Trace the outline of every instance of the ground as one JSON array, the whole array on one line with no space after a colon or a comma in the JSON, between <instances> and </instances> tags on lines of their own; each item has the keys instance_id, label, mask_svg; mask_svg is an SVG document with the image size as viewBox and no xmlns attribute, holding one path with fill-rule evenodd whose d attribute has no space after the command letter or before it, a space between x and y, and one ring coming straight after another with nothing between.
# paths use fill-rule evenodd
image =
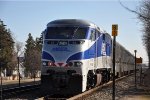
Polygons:
<instances>
[{"instance_id":1,"label":"ground","mask_svg":"<svg viewBox=\"0 0 150 100\"><path fill-rule=\"evenodd\" d=\"M124 97L119 100L150 100L150 68L146 70L143 74L141 78L141 80L140 85L138 82L136 89L135 87L131 88L126 92ZM140 76L141 75L137 75L138 80L137 78L138 81L140 77Z\"/></svg>"}]
</instances>

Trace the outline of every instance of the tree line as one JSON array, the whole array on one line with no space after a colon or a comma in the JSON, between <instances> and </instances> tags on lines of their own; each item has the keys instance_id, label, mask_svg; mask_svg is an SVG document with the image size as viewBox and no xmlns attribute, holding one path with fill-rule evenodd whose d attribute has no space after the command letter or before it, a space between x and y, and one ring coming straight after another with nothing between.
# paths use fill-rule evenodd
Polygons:
<instances>
[{"instance_id":1,"label":"tree line","mask_svg":"<svg viewBox=\"0 0 150 100\"><path fill-rule=\"evenodd\" d=\"M33 76L40 70L41 64L41 50L42 46L41 45L37 39L34 40L30 32L28 35L28 39L26 40L25 47L24 47L22 42L16 41L15 40L11 31L9 30L11 29L7 29L6 26L2 20L0 18L0 62L1 72L4 73L4 69L7 70L7 76L11 76L13 71L14 70L18 68L17 58L21 58L23 59L19 62L22 63L25 69L25 75L28 76Z\"/></svg>"}]
</instances>

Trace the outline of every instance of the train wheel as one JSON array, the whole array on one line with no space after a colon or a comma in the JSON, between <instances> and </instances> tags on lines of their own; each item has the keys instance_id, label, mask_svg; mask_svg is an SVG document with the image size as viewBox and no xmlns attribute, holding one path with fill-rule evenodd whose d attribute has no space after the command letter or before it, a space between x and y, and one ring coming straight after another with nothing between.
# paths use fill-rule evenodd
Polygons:
<instances>
[{"instance_id":1,"label":"train wheel","mask_svg":"<svg viewBox=\"0 0 150 100\"><path fill-rule=\"evenodd\" d=\"M102 83L106 83L107 81L107 71L103 71L102 74Z\"/></svg>"},{"instance_id":2,"label":"train wheel","mask_svg":"<svg viewBox=\"0 0 150 100\"><path fill-rule=\"evenodd\" d=\"M105 71L102 72L102 83L106 83L106 82L110 81L111 77L110 71L105 70Z\"/></svg>"},{"instance_id":3,"label":"train wheel","mask_svg":"<svg viewBox=\"0 0 150 100\"><path fill-rule=\"evenodd\" d=\"M107 82L109 82L111 78L110 75L110 71L107 71Z\"/></svg>"},{"instance_id":4,"label":"train wheel","mask_svg":"<svg viewBox=\"0 0 150 100\"><path fill-rule=\"evenodd\" d=\"M95 87L96 83L96 79L94 73L92 72L88 72L87 79L87 90L91 89L91 88Z\"/></svg>"},{"instance_id":5,"label":"train wheel","mask_svg":"<svg viewBox=\"0 0 150 100\"><path fill-rule=\"evenodd\" d=\"M115 74L115 77L116 79L119 78L119 73L118 71L116 76Z\"/></svg>"}]
</instances>

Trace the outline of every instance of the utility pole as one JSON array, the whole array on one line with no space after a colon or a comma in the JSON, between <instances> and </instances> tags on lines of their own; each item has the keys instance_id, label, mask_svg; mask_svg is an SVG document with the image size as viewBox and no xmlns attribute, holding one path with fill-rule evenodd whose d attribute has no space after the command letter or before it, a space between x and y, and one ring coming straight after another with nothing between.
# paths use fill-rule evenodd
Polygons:
<instances>
[{"instance_id":1,"label":"utility pole","mask_svg":"<svg viewBox=\"0 0 150 100\"><path fill-rule=\"evenodd\" d=\"M140 83L141 85L141 81L142 69L142 58L140 57L141 58L136 58L136 62L137 64L141 64L140 75ZM136 72L135 74L135 79L136 79ZM135 68L136 70L136 66L135 64ZM136 80L135 80L135 84L136 84ZM136 85L134 86L136 87ZM135 52L136 52L136 51L135 50ZM136 54L135 55L136 57Z\"/></svg>"},{"instance_id":2,"label":"utility pole","mask_svg":"<svg viewBox=\"0 0 150 100\"><path fill-rule=\"evenodd\" d=\"M119 25L116 24L112 25L112 29L113 43L113 86L112 87L113 91L112 96L112 100L115 100L115 55L116 41L116 37L118 33L118 26Z\"/></svg>"},{"instance_id":3,"label":"utility pole","mask_svg":"<svg viewBox=\"0 0 150 100\"><path fill-rule=\"evenodd\" d=\"M136 62L137 58L136 60L136 54L137 50L134 50L135 54L135 89L136 87L136 64L137 60Z\"/></svg>"},{"instance_id":4,"label":"utility pole","mask_svg":"<svg viewBox=\"0 0 150 100\"><path fill-rule=\"evenodd\" d=\"M17 57L18 65L18 72L19 84L19 88L20 86L20 75L19 64L19 56Z\"/></svg>"}]
</instances>

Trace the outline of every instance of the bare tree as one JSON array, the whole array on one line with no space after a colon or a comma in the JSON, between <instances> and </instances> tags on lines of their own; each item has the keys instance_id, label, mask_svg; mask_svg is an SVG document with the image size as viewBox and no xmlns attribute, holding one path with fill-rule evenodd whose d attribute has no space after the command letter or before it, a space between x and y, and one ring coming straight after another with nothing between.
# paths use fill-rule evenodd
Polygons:
<instances>
[{"instance_id":1,"label":"bare tree","mask_svg":"<svg viewBox=\"0 0 150 100\"><path fill-rule=\"evenodd\" d=\"M150 21L150 17L149 16L145 16L145 14L142 14L141 11L139 11L139 12L131 9L127 7L119 0L120 5L127 10L131 12L136 14L136 16L137 14L139 18L142 18L147 21ZM143 0L143 2L148 1L150 0ZM140 6L139 9L140 10L141 9L142 10Z\"/></svg>"},{"instance_id":2,"label":"bare tree","mask_svg":"<svg viewBox=\"0 0 150 100\"><path fill-rule=\"evenodd\" d=\"M143 25L143 34L144 32L143 37L143 42L146 48L147 54L148 54L149 64L149 69L150 67L150 1L148 0L143 0L139 8L139 10L140 14L146 17L146 18L138 16L138 17L141 21Z\"/></svg>"},{"instance_id":3,"label":"bare tree","mask_svg":"<svg viewBox=\"0 0 150 100\"><path fill-rule=\"evenodd\" d=\"M150 67L150 0L145 0L141 1L141 5L137 8L139 9L135 11L136 10L132 10L125 6L125 4L124 6L120 0L119 1L120 5L126 9L127 10L131 12L136 14L142 23L143 25L142 32L143 30L143 36L142 41L143 39L143 44L144 44L148 55L149 63L149 69Z\"/></svg>"}]
</instances>

